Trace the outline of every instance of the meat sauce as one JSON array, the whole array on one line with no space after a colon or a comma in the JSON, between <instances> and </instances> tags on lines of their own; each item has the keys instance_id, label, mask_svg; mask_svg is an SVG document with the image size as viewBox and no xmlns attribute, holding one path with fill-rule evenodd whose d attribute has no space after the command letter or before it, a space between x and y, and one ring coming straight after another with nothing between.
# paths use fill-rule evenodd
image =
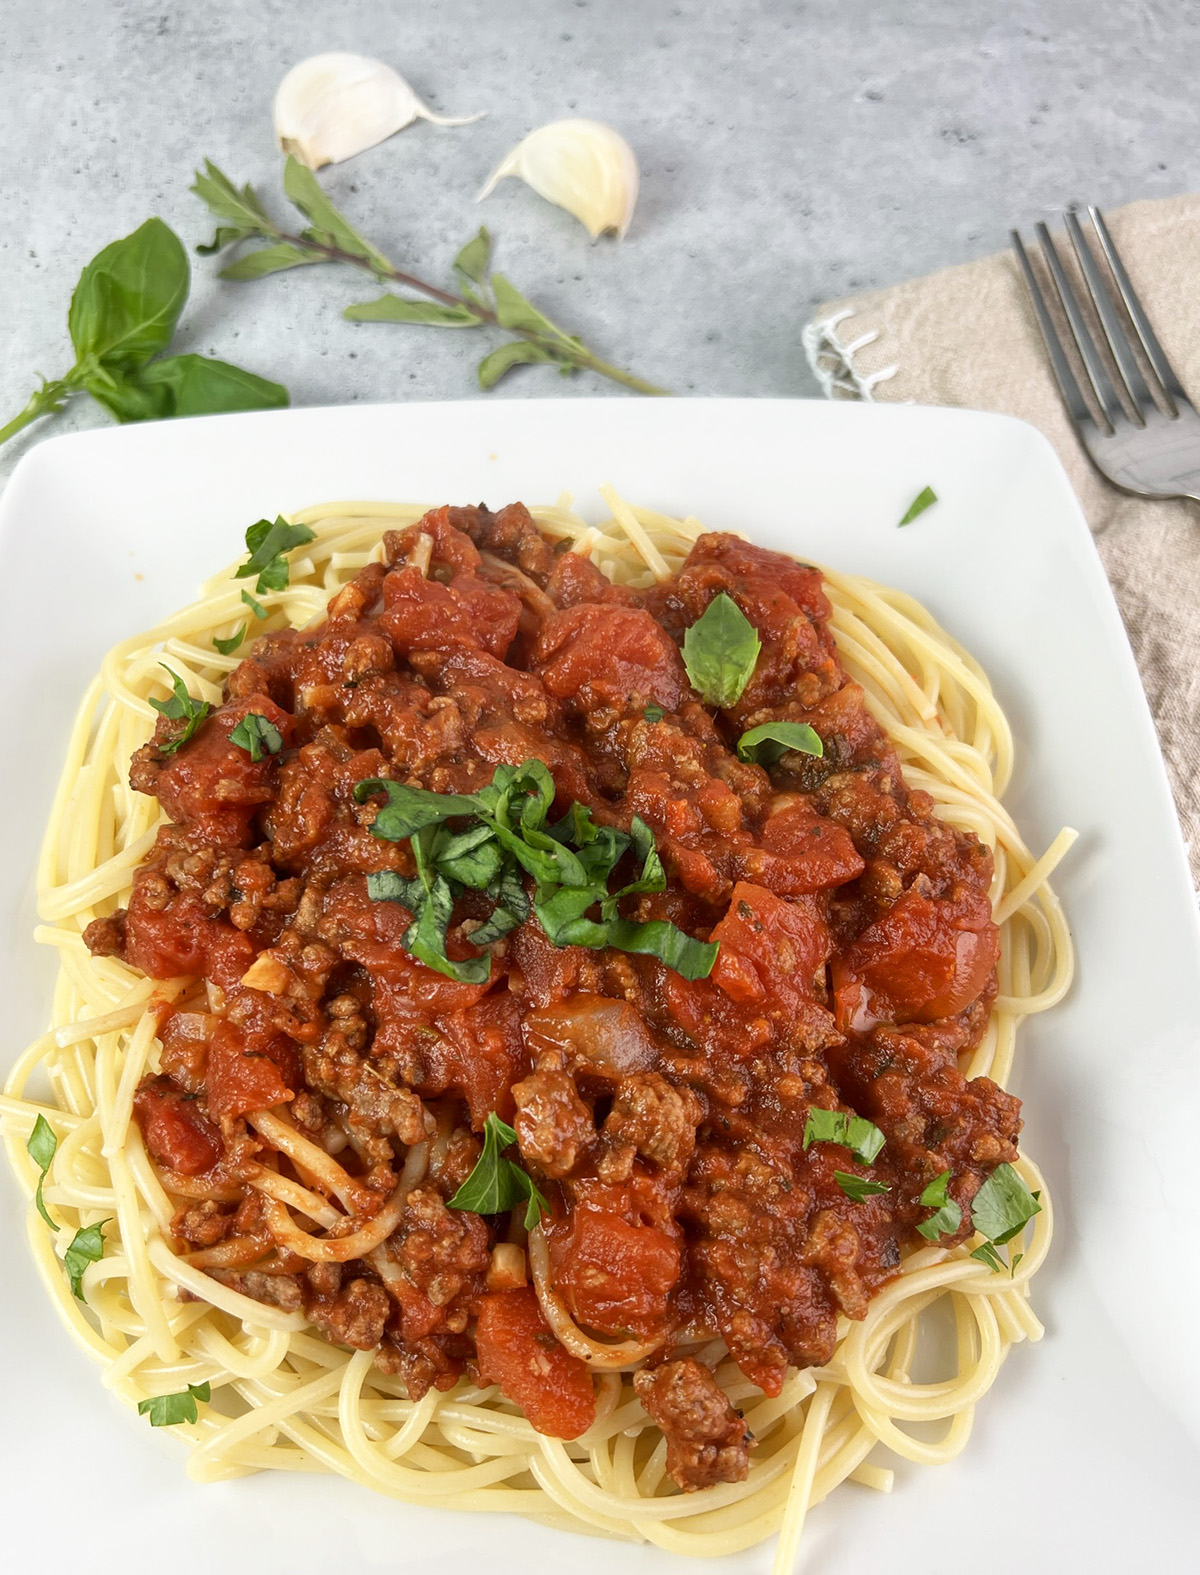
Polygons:
<instances>
[{"instance_id":1,"label":"meat sauce","mask_svg":"<svg viewBox=\"0 0 1200 1575\"><path fill-rule=\"evenodd\" d=\"M446 1206L476 1162L490 1111L515 1126L520 1160L552 1207L544 1226L554 1291L589 1337L640 1340L652 1353L637 1390L668 1438L672 1474L685 1489L745 1476L749 1439L708 1372L684 1348L718 1334L750 1381L774 1396L789 1369L830 1359L839 1315L860 1319L929 1214L919 1194L945 1170L967 1234L972 1197L993 1168L1016 1157L1019 1103L985 1078L964 1079L957 1058L983 1035L996 987L998 939L988 899L992 857L976 839L934 818L931 798L906 787L893 749L839 663L819 571L724 534L702 535L678 575L644 592L612 585L586 561L549 545L520 504L500 510L443 508L385 539L385 556L334 596L323 625L260 637L228 681L226 699L182 749L164 753L178 726L164 719L131 768L132 785L157 797L169 817L123 911L93 924L86 940L157 979L188 973L209 980L210 1010L163 1012L161 1070L138 1089L135 1111L147 1148L183 1201L173 1227L180 1252L231 1251L208 1270L251 1296L305 1312L332 1339L375 1354L417 1396L470 1370L501 1387L544 1433L577 1437L594 1414L588 1369L557 1341L532 1290L512 1223ZM442 793L470 793L531 757L550 767L561 814L575 801L624 830L637 814L652 828L668 877L666 891L623 899L626 918L663 918L720 947L710 976L689 981L651 957L551 945L534 916L493 947L490 980L464 984L429 970L403 949L408 910L367 895L369 871L413 872L409 847L371 836L376 803L354 801L356 783L383 776ZM432 1135L430 1166L383 1249L366 1261L306 1263L275 1242L249 1175L262 1162L297 1175L245 1119L273 1106L354 1177L359 1213L370 1216L392 1194L408 1148ZM684 633L724 591L756 626L763 647L749 684L731 709L707 708L690 686L679 649ZM869 1170L837 1143L802 1143L810 1108L854 1112L880 1127L887 1142ZM809 723L824 741L822 758L788 752L769 770L736 757L742 731L778 720ZM284 745L256 762L229 735L248 712L268 718ZM489 904L470 892L456 906L447 951L461 959ZM836 1171L865 1174L890 1189L855 1202L837 1184Z\"/></svg>"}]
</instances>

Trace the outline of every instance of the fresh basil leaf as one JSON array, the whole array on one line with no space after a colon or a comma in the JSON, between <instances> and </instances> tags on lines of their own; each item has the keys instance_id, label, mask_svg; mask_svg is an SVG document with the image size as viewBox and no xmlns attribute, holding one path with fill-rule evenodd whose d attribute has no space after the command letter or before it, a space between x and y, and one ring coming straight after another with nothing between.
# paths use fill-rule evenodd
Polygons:
<instances>
[{"instance_id":1,"label":"fresh basil leaf","mask_svg":"<svg viewBox=\"0 0 1200 1575\"><path fill-rule=\"evenodd\" d=\"M198 1420L197 1401L208 1403L211 1397L211 1384L207 1381L199 1385L189 1384L184 1391L145 1399L138 1403L138 1415L148 1415L151 1427L175 1425L183 1422L194 1423Z\"/></svg>"},{"instance_id":2,"label":"fresh basil leaf","mask_svg":"<svg viewBox=\"0 0 1200 1575\"><path fill-rule=\"evenodd\" d=\"M685 633L682 648L683 661L692 685L706 703L721 708L732 706L740 698L753 673L761 648L761 642L754 627L734 601L723 592L715 597L702 615Z\"/></svg>"},{"instance_id":3,"label":"fresh basil leaf","mask_svg":"<svg viewBox=\"0 0 1200 1575\"><path fill-rule=\"evenodd\" d=\"M480 1157L472 1171L449 1202L448 1207L484 1215L503 1214L518 1204L523 1198L527 1200L525 1227L532 1230L542 1213L549 1213L549 1205L529 1175L518 1165L502 1156L501 1150L516 1142L516 1132L493 1112L487 1117L484 1128L484 1146Z\"/></svg>"},{"instance_id":4,"label":"fresh basil leaf","mask_svg":"<svg viewBox=\"0 0 1200 1575\"><path fill-rule=\"evenodd\" d=\"M257 619L264 620L269 616L268 610L247 591L242 589L241 599L252 611Z\"/></svg>"},{"instance_id":5,"label":"fresh basil leaf","mask_svg":"<svg viewBox=\"0 0 1200 1575\"><path fill-rule=\"evenodd\" d=\"M396 902L409 909L410 913L415 913L424 899L424 888L421 881L407 878L392 870L368 872L366 879L368 896L375 901L387 900Z\"/></svg>"},{"instance_id":6,"label":"fresh basil leaf","mask_svg":"<svg viewBox=\"0 0 1200 1575\"><path fill-rule=\"evenodd\" d=\"M325 261L323 257L303 250L289 243L278 243L250 250L220 270L219 278L235 281L249 281L280 272ZM217 250L219 246L215 244L208 250ZM222 232L218 231L218 241Z\"/></svg>"},{"instance_id":7,"label":"fresh basil leaf","mask_svg":"<svg viewBox=\"0 0 1200 1575\"><path fill-rule=\"evenodd\" d=\"M360 781L354 788L354 800L361 805L375 794L385 794L388 802L381 807L370 829L373 836L395 842L409 838L424 827L439 824L450 818L478 813L478 801L476 796L441 794L379 778Z\"/></svg>"},{"instance_id":8,"label":"fresh basil leaf","mask_svg":"<svg viewBox=\"0 0 1200 1575\"><path fill-rule=\"evenodd\" d=\"M461 982L483 983L490 977L491 959L487 954L458 961L450 959L446 950L446 935L453 912L455 892L448 881L437 872L432 860L433 844L438 831L433 827L425 827L409 840L417 867L417 880L410 884L410 891L415 899L414 920L401 939L401 944L420 962L445 976Z\"/></svg>"},{"instance_id":9,"label":"fresh basil leaf","mask_svg":"<svg viewBox=\"0 0 1200 1575\"><path fill-rule=\"evenodd\" d=\"M595 949L607 947L635 954L654 956L666 966L690 981L707 977L712 971L719 949L718 943L703 942L688 935L666 920L653 920L642 923L618 919L598 922L582 918L577 921L560 926L557 945L576 945Z\"/></svg>"},{"instance_id":10,"label":"fresh basil leaf","mask_svg":"<svg viewBox=\"0 0 1200 1575\"><path fill-rule=\"evenodd\" d=\"M191 697L182 678L164 665L160 664L172 679L173 696L165 702L150 697L149 704L169 720L183 720L185 724L184 730L173 739L157 746L161 754L174 754L191 739L212 710L208 701L197 701Z\"/></svg>"},{"instance_id":11,"label":"fresh basil leaf","mask_svg":"<svg viewBox=\"0 0 1200 1575\"><path fill-rule=\"evenodd\" d=\"M86 1301L82 1289L82 1277L88 1265L101 1259L104 1253L103 1226L111 1222L108 1218L91 1226L78 1230L66 1251L63 1261L73 1295L81 1301Z\"/></svg>"},{"instance_id":12,"label":"fresh basil leaf","mask_svg":"<svg viewBox=\"0 0 1200 1575\"><path fill-rule=\"evenodd\" d=\"M438 871L449 880L472 890L486 891L500 876L506 860L492 829L486 822L481 821L466 831L456 835L443 832L435 853L435 860Z\"/></svg>"},{"instance_id":13,"label":"fresh basil leaf","mask_svg":"<svg viewBox=\"0 0 1200 1575\"><path fill-rule=\"evenodd\" d=\"M460 251L453 262L453 269L464 278L478 285L484 284L490 264L492 248L490 235L486 227L482 226L476 234Z\"/></svg>"},{"instance_id":14,"label":"fresh basil leaf","mask_svg":"<svg viewBox=\"0 0 1200 1575\"><path fill-rule=\"evenodd\" d=\"M818 757L824 756L822 739L810 725L781 721L764 723L743 733L737 744L737 757L744 762L753 762L766 766L774 764L788 751L796 751Z\"/></svg>"},{"instance_id":15,"label":"fresh basil leaf","mask_svg":"<svg viewBox=\"0 0 1200 1575\"><path fill-rule=\"evenodd\" d=\"M119 381L85 372L82 378L84 388L122 423L228 412L286 407L289 397L285 388L233 365L203 356L191 354L157 360L124 374Z\"/></svg>"},{"instance_id":16,"label":"fresh basil leaf","mask_svg":"<svg viewBox=\"0 0 1200 1575\"><path fill-rule=\"evenodd\" d=\"M1002 1273L1005 1266L1004 1261L993 1245L988 1241L971 1251L970 1256L971 1258L984 1263L995 1273Z\"/></svg>"},{"instance_id":17,"label":"fresh basil leaf","mask_svg":"<svg viewBox=\"0 0 1200 1575\"><path fill-rule=\"evenodd\" d=\"M666 713L662 707L652 703L645 707L643 713L644 719L651 724L655 724L661 721Z\"/></svg>"},{"instance_id":18,"label":"fresh basil leaf","mask_svg":"<svg viewBox=\"0 0 1200 1575\"><path fill-rule=\"evenodd\" d=\"M841 1111L829 1110L814 1106L809 1109L803 1137L803 1147L806 1152L813 1142L830 1142L847 1148L864 1164L872 1163L885 1145L885 1136L879 1128L864 1118Z\"/></svg>"},{"instance_id":19,"label":"fresh basil leaf","mask_svg":"<svg viewBox=\"0 0 1200 1575\"><path fill-rule=\"evenodd\" d=\"M214 636L213 643L215 649L224 655L232 654L243 643L248 627L243 623L238 626L233 635L224 639Z\"/></svg>"},{"instance_id":20,"label":"fresh basil leaf","mask_svg":"<svg viewBox=\"0 0 1200 1575\"><path fill-rule=\"evenodd\" d=\"M350 305L344 311L344 317L353 321L366 321L405 323L452 328L481 326L482 318L468 307L409 299L386 293L374 301Z\"/></svg>"},{"instance_id":21,"label":"fresh basil leaf","mask_svg":"<svg viewBox=\"0 0 1200 1575\"><path fill-rule=\"evenodd\" d=\"M556 357L536 344L518 339L503 344L482 358L477 367L477 379L481 390L490 390L509 372L519 365L555 362Z\"/></svg>"},{"instance_id":22,"label":"fresh basil leaf","mask_svg":"<svg viewBox=\"0 0 1200 1575\"><path fill-rule=\"evenodd\" d=\"M27 1151L41 1172L35 1191L35 1206L44 1221L56 1234L60 1228L49 1215L43 1199L43 1184L57 1147L57 1136L44 1117L39 1112L26 1145Z\"/></svg>"},{"instance_id":23,"label":"fresh basil leaf","mask_svg":"<svg viewBox=\"0 0 1200 1575\"><path fill-rule=\"evenodd\" d=\"M917 495L897 524L901 527L908 525L927 509L938 501L937 496L932 487L926 486Z\"/></svg>"},{"instance_id":24,"label":"fresh basil leaf","mask_svg":"<svg viewBox=\"0 0 1200 1575\"><path fill-rule=\"evenodd\" d=\"M205 159L205 171L197 171L190 190L202 199L214 216L227 222L218 231L213 243L195 248L201 253L212 253L238 239L263 232L275 233L275 228L252 188L248 184L239 190L227 176L210 160Z\"/></svg>"},{"instance_id":25,"label":"fresh basil leaf","mask_svg":"<svg viewBox=\"0 0 1200 1575\"><path fill-rule=\"evenodd\" d=\"M485 946L501 938L527 920L532 909L520 871L509 866L488 889L488 894L494 898L496 905L492 913L482 926L471 933L469 939L474 946Z\"/></svg>"},{"instance_id":26,"label":"fresh basil leaf","mask_svg":"<svg viewBox=\"0 0 1200 1575\"><path fill-rule=\"evenodd\" d=\"M169 344L188 293L190 273L186 252L175 233L159 218L150 218L133 233L105 247L85 266L72 297L68 320L70 336L79 362L93 361L123 373L140 366Z\"/></svg>"},{"instance_id":27,"label":"fresh basil leaf","mask_svg":"<svg viewBox=\"0 0 1200 1575\"><path fill-rule=\"evenodd\" d=\"M954 1235L962 1225L962 1212L960 1207L948 1194L948 1185L952 1175L951 1170L945 1170L929 1183L921 1193L919 1201L921 1206L937 1210L930 1218L917 1225L917 1231L928 1240L936 1242L942 1235Z\"/></svg>"},{"instance_id":28,"label":"fresh basil leaf","mask_svg":"<svg viewBox=\"0 0 1200 1575\"><path fill-rule=\"evenodd\" d=\"M1000 1164L978 1190L972 1203L972 1226L990 1242L1001 1245L1013 1238L1035 1214L1041 1211L1041 1206L1011 1164Z\"/></svg>"},{"instance_id":29,"label":"fresh basil leaf","mask_svg":"<svg viewBox=\"0 0 1200 1575\"><path fill-rule=\"evenodd\" d=\"M279 753L283 746L283 738L277 727L265 717L257 713L250 712L244 715L237 725L230 731L229 741L249 754L252 762L257 763L262 759L264 751L272 755Z\"/></svg>"},{"instance_id":30,"label":"fresh basil leaf","mask_svg":"<svg viewBox=\"0 0 1200 1575\"><path fill-rule=\"evenodd\" d=\"M834 1178L842 1191L853 1201L862 1203L869 1196L889 1193L892 1189L887 1185L850 1173L835 1171Z\"/></svg>"},{"instance_id":31,"label":"fresh basil leaf","mask_svg":"<svg viewBox=\"0 0 1200 1575\"><path fill-rule=\"evenodd\" d=\"M235 571L235 578L257 577L255 588L260 595L270 591L285 589L289 582L290 572L287 556L294 548L315 540L315 534L307 525L293 525L280 516L273 521L263 519L250 526L244 535L249 554L248 560Z\"/></svg>"},{"instance_id":32,"label":"fresh basil leaf","mask_svg":"<svg viewBox=\"0 0 1200 1575\"><path fill-rule=\"evenodd\" d=\"M311 169L290 155L285 162L283 185L285 195L311 223L313 227L305 236L363 259L378 273L389 274L392 266L383 255L352 227L330 200Z\"/></svg>"}]
</instances>

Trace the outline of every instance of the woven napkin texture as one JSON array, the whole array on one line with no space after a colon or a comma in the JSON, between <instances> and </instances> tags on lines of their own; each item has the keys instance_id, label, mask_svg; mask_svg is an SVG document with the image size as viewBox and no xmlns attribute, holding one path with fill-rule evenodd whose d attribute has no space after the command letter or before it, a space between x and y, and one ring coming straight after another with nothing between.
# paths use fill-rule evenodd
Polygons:
<instances>
[{"instance_id":1,"label":"woven napkin texture","mask_svg":"<svg viewBox=\"0 0 1200 1575\"><path fill-rule=\"evenodd\" d=\"M803 344L828 397L955 406L1008 413L1037 425L1053 443L1076 489L1121 610L1159 733L1196 882L1200 887L1200 503L1138 499L1116 491L1093 469L1064 412L1016 259L1008 253L952 268L898 286L823 305L805 331ZM1200 195L1134 203L1105 217L1145 309L1183 385L1200 405ZM1069 242L1057 236L1059 256L1073 266ZM1073 273L1081 300L1087 290Z\"/></svg>"}]
</instances>

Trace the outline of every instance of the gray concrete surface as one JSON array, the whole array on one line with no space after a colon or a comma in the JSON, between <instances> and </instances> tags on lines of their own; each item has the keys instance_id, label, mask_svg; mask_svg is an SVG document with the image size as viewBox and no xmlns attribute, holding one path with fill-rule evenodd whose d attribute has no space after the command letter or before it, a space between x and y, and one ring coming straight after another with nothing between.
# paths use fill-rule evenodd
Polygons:
<instances>
[{"instance_id":1,"label":"gray concrete surface","mask_svg":"<svg viewBox=\"0 0 1200 1575\"><path fill-rule=\"evenodd\" d=\"M327 48L361 51L391 60L433 104L452 114L487 110L487 119L455 131L420 125L323 177L335 199L400 264L438 277L481 218L495 231L498 265L549 312L603 354L685 394L802 396L816 393L798 342L801 327L820 298L897 280L1001 248L1010 222L1030 222L1077 198L1113 204L1196 186L1200 6L1190 0L994 0L986 6L942 0L359 0L0 0L0 423L22 405L39 372L52 376L69 365L65 310L80 267L102 245L158 212L192 245L212 228L187 185L205 154L282 205L269 111L275 84L294 61ZM295 404L470 396L483 335L344 322L341 307L372 292L349 270L313 269L240 286L217 281L213 263L196 258L192 296L177 347L218 353L289 385ZM512 181L480 208L472 199L493 163L531 126L576 113L610 121L628 137L642 161L643 193L629 239L592 245L577 223ZM517 373L489 398L621 391L588 376L566 381L542 367ZM0 450L0 477L36 436L109 419L83 401Z\"/></svg>"}]
</instances>

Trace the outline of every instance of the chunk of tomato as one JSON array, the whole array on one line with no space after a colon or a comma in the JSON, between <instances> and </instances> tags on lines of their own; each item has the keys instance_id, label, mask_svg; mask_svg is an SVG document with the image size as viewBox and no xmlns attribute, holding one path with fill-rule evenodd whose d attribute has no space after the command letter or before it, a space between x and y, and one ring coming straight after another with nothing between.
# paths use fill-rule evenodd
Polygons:
<instances>
[{"instance_id":1,"label":"chunk of tomato","mask_svg":"<svg viewBox=\"0 0 1200 1575\"><path fill-rule=\"evenodd\" d=\"M575 1319L585 1327L607 1334L632 1334L647 1338L668 1322L668 1299L681 1274L681 1254L678 1242L654 1225L632 1224L615 1214L577 1207L570 1217L569 1229L554 1232L553 1247L556 1280Z\"/></svg>"},{"instance_id":2,"label":"chunk of tomato","mask_svg":"<svg viewBox=\"0 0 1200 1575\"><path fill-rule=\"evenodd\" d=\"M236 1024L223 1019L213 1032L209 1045L206 1067L206 1081L209 1109L217 1117L238 1116L254 1110L269 1108L291 1100L302 1083L298 1054L292 1042L281 1034L258 1035L251 1041Z\"/></svg>"},{"instance_id":3,"label":"chunk of tomato","mask_svg":"<svg viewBox=\"0 0 1200 1575\"><path fill-rule=\"evenodd\" d=\"M151 1156L160 1164L183 1175L197 1175L210 1170L220 1157L223 1149L220 1133L216 1126L203 1115L192 1100L168 1076L146 1078L137 1090L134 1099L134 1113Z\"/></svg>"},{"instance_id":4,"label":"chunk of tomato","mask_svg":"<svg viewBox=\"0 0 1200 1575\"><path fill-rule=\"evenodd\" d=\"M484 1381L498 1384L506 1396L520 1407L533 1427L547 1436L574 1439L586 1431L595 1419L594 1390L586 1363L561 1347L543 1316L534 1290L526 1287L484 1295L480 1305L476 1335L479 1371Z\"/></svg>"},{"instance_id":5,"label":"chunk of tomato","mask_svg":"<svg viewBox=\"0 0 1200 1575\"><path fill-rule=\"evenodd\" d=\"M727 913L710 934L720 948L711 976L714 983L728 996L746 1007L791 1017L815 1000L818 972L823 970L831 948L829 930L812 898L785 899L762 887L741 880L734 888Z\"/></svg>"}]
</instances>

